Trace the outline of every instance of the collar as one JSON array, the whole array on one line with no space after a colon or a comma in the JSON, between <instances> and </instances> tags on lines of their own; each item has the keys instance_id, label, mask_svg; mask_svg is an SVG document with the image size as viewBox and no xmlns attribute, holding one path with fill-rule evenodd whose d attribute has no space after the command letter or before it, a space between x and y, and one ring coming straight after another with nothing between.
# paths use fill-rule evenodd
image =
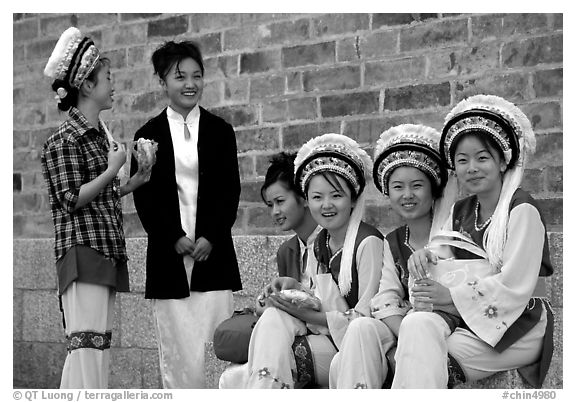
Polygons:
<instances>
[{"instance_id":1,"label":"collar","mask_svg":"<svg viewBox=\"0 0 576 402\"><path fill-rule=\"evenodd\" d=\"M199 119L200 115L200 108L198 104L196 104L186 117L185 120L182 115L169 106L167 108L167 115L168 119L182 123L190 124L194 121Z\"/></svg>"},{"instance_id":2,"label":"collar","mask_svg":"<svg viewBox=\"0 0 576 402\"><path fill-rule=\"evenodd\" d=\"M314 243L319 232L321 231L322 227L318 226L317 225L315 229L314 230L309 236L306 242L306 244L302 241L298 235L296 235L297 240L301 250L306 247L312 247Z\"/></svg>"},{"instance_id":3,"label":"collar","mask_svg":"<svg viewBox=\"0 0 576 402\"><path fill-rule=\"evenodd\" d=\"M69 110L69 115L76 129L77 135L82 136L87 132L91 130L95 130L99 133L103 133L104 131L103 127L100 126L100 122L98 128L93 127L88 121L81 111L75 107L71 107Z\"/></svg>"}]
</instances>

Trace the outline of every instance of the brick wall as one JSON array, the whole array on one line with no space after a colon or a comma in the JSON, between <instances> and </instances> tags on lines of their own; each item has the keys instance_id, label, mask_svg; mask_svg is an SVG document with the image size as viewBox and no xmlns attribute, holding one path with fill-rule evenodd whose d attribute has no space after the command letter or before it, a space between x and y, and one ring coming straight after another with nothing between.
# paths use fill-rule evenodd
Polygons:
<instances>
[{"instance_id":1,"label":"brick wall","mask_svg":"<svg viewBox=\"0 0 576 402\"><path fill-rule=\"evenodd\" d=\"M58 314L24 309L21 302L30 306L54 301L55 278L51 275L35 279L30 259L21 259L21 247L34 251L27 240L42 238L43 251L53 232L46 190L41 174L40 155L43 142L65 117L58 113L49 82L41 73L60 34L71 25L79 26L111 60L116 95L113 110L102 113L115 137L128 145L136 129L165 106L165 99L153 74L150 59L152 51L165 40L193 39L199 43L204 55L206 71L202 105L235 125L242 182L241 202L234 230L234 235L278 235L258 194L270 155L281 150L296 150L311 137L328 132L342 133L356 139L371 155L378 135L391 126L403 123L421 123L440 129L446 113L463 98L478 93L498 94L519 105L532 121L537 137L537 153L527 167L523 186L540 200L551 238L556 242L557 264L562 265L563 173L562 97L563 93L563 18L561 14L140 14L13 14L13 225L15 268L14 296L15 316L15 371L20 385L27 386L26 373L46 373L44 366L34 366L37 355L59 364L63 361L61 335L45 338L58 324ZM136 387L157 384L157 369L148 367L156 358L153 344L134 349L130 340L115 344L140 357L123 360L112 369L121 372L123 365L142 367L138 379L152 375L155 381L126 382ZM371 183L365 220L387 231L400 221ZM131 196L123 198L126 236L137 241L145 235L135 212ZM555 275L555 307L562 307L562 278ZM141 304L126 302L139 294L120 298L122 315ZM35 385L55 386L59 368L53 376ZM137 284L141 283L142 267L135 267L131 273ZM35 334L35 318L51 321L43 323ZM44 342L56 342L57 349Z\"/></svg>"}]
</instances>

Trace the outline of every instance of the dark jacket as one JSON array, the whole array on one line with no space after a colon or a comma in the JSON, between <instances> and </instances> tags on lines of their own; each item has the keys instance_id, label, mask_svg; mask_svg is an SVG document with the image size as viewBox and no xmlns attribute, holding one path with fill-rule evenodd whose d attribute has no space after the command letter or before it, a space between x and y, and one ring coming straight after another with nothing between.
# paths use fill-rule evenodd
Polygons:
<instances>
[{"instance_id":1,"label":"dark jacket","mask_svg":"<svg viewBox=\"0 0 576 402\"><path fill-rule=\"evenodd\" d=\"M300 246L298 236L296 235L281 244L277 252L277 257L278 272L280 277L285 276L291 277L299 281L301 280L302 259L300 255Z\"/></svg>"},{"instance_id":2,"label":"dark jacket","mask_svg":"<svg viewBox=\"0 0 576 402\"><path fill-rule=\"evenodd\" d=\"M173 147L166 110L150 120L135 133L134 141L143 138L156 141L158 145L155 164L152 170L150 181L134 191L134 203L141 222L148 235L145 298L174 299L188 297L189 291L238 290L242 288L236 255L230 231L236 219L240 193L240 184L235 133L231 125L200 107L198 143L199 176L195 238L205 237L213 246L208 260L195 263L189 289L182 256L176 253L174 246L178 239L186 235L181 224ZM137 164L132 157L131 176L137 171Z\"/></svg>"}]
</instances>

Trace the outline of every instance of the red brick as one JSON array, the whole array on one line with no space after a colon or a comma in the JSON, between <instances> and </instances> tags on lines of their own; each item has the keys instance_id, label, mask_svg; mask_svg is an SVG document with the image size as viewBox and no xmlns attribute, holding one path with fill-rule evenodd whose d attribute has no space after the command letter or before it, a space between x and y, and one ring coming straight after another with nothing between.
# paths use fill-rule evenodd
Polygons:
<instances>
[{"instance_id":1,"label":"red brick","mask_svg":"<svg viewBox=\"0 0 576 402\"><path fill-rule=\"evenodd\" d=\"M470 22L473 41L500 38L503 36L503 14L484 14L486 15L473 16L470 18Z\"/></svg>"},{"instance_id":2,"label":"red brick","mask_svg":"<svg viewBox=\"0 0 576 402\"><path fill-rule=\"evenodd\" d=\"M160 13L120 13L122 14L118 14L121 22L138 20L139 19L145 19L149 20L151 19L163 15Z\"/></svg>"},{"instance_id":3,"label":"red brick","mask_svg":"<svg viewBox=\"0 0 576 402\"><path fill-rule=\"evenodd\" d=\"M536 153L529 158L529 167L561 166L563 162L563 137L562 133L552 133L548 134L536 134Z\"/></svg>"},{"instance_id":4,"label":"red brick","mask_svg":"<svg viewBox=\"0 0 576 402\"><path fill-rule=\"evenodd\" d=\"M77 14L78 24L81 31L95 27L106 26L112 26L118 24L119 20L119 14L113 13L82 13Z\"/></svg>"},{"instance_id":5,"label":"red brick","mask_svg":"<svg viewBox=\"0 0 576 402\"><path fill-rule=\"evenodd\" d=\"M355 61L360 60L360 38L361 37L357 36L353 38L346 38L337 41L336 46L336 57L338 62L347 61Z\"/></svg>"},{"instance_id":6,"label":"red brick","mask_svg":"<svg viewBox=\"0 0 576 402\"><path fill-rule=\"evenodd\" d=\"M241 14L233 13L203 13L199 14L191 14L191 32L212 31L233 27L239 25Z\"/></svg>"},{"instance_id":7,"label":"red brick","mask_svg":"<svg viewBox=\"0 0 576 402\"><path fill-rule=\"evenodd\" d=\"M261 33L261 43L264 45L271 45L297 43L310 38L310 22L308 18L300 19L299 20L273 23L261 28L259 32Z\"/></svg>"},{"instance_id":8,"label":"red brick","mask_svg":"<svg viewBox=\"0 0 576 402\"><path fill-rule=\"evenodd\" d=\"M250 182L243 182L241 185L241 190L240 201L247 202L263 202L260 192L263 181L252 181Z\"/></svg>"},{"instance_id":9,"label":"red brick","mask_svg":"<svg viewBox=\"0 0 576 402\"><path fill-rule=\"evenodd\" d=\"M384 106L384 110L422 109L429 107L445 106L450 104L450 84L447 82L439 84L427 84L408 86L397 88L389 88L385 90Z\"/></svg>"},{"instance_id":10,"label":"red brick","mask_svg":"<svg viewBox=\"0 0 576 402\"><path fill-rule=\"evenodd\" d=\"M159 91L149 92L138 95L135 95L132 99L132 103L130 106L130 110L136 112L140 112L149 113L155 110L158 106L163 104L165 101L165 97L164 93Z\"/></svg>"},{"instance_id":11,"label":"red brick","mask_svg":"<svg viewBox=\"0 0 576 402\"><path fill-rule=\"evenodd\" d=\"M24 44L16 44L14 41L13 46L13 65L16 66L19 64L23 63L25 61L26 57L25 51L26 47Z\"/></svg>"},{"instance_id":12,"label":"red brick","mask_svg":"<svg viewBox=\"0 0 576 402\"><path fill-rule=\"evenodd\" d=\"M299 120L306 119L308 120L317 118L317 105L316 98L302 98L300 99L291 99L287 101L288 106L288 110L287 114L288 120Z\"/></svg>"},{"instance_id":13,"label":"red brick","mask_svg":"<svg viewBox=\"0 0 576 402\"><path fill-rule=\"evenodd\" d=\"M511 14L503 15L503 34L509 36L523 34L531 34L546 31L548 27L548 19L546 14L528 13L515 13Z\"/></svg>"},{"instance_id":14,"label":"red brick","mask_svg":"<svg viewBox=\"0 0 576 402\"><path fill-rule=\"evenodd\" d=\"M562 225L563 219L563 202L562 198L547 198L543 199L538 199L537 201L543 216L544 220L548 226L556 225Z\"/></svg>"},{"instance_id":15,"label":"red brick","mask_svg":"<svg viewBox=\"0 0 576 402\"><path fill-rule=\"evenodd\" d=\"M46 104L38 103L29 103L18 106L20 107L14 109L13 118L14 126L21 126L40 125L44 124L46 120L45 109Z\"/></svg>"},{"instance_id":16,"label":"red brick","mask_svg":"<svg viewBox=\"0 0 576 402\"><path fill-rule=\"evenodd\" d=\"M26 47L26 55L28 61L35 60L42 60L44 65L52 53L58 39L49 39L47 40L40 40L28 43Z\"/></svg>"},{"instance_id":17,"label":"red brick","mask_svg":"<svg viewBox=\"0 0 576 402\"><path fill-rule=\"evenodd\" d=\"M332 63L335 61L335 42L326 42L310 45L302 45L285 48L282 49L282 67L294 67L308 65L320 65Z\"/></svg>"},{"instance_id":18,"label":"red brick","mask_svg":"<svg viewBox=\"0 0 576 402\"><path fill-rule=\"evenodd\" d=\"M327 69L308 71L303 72L303 84L305 92L309 92L321 90L339 90L354 89L360 86L360 66L345 66Z\"/></svg>"},{"instance_id":19,"label":"red brick","mask_svg":"<svg viewBox=\"0 0 576 402\"><path fill-rule=\"evenodd\" d=\"M270 150L279 148L279 128L275 127L265 127L263 128L244 130L237 130L236 133L238 152L245 152L255 150Z\"/></svg>"},{"instance_id":20,"label":"red brick","mask_svg":"<svg viewBox=\"0 0 576 402\"><path fill-rule=\"evenodd\" d=\"M530 93L529 80L528 76L522 73L517 74L499 75L490 75L485 77L456 82L455 89L455 100L456 102L473 95L480 94L490 94L500 96L512 102L521 102L530 99Z\"/></svg>"},{"instance_id":21,"label":"red brick","mask_svg":"<svg viewBox=\"0 0 576 402\"><path fill-rule=\"evenodd\" d=\"M562 62L563 56L563 37L561 34L542 37L524 39L504 44L502 51L502 58L504 67L528 67L543 63L549 63Z\"/></svg>"},{"instance_id":22,"label":"red brick","mask_svg":"<svg viewBox=\"0 0 576 402\"><path fill-rule=\"evenodd\" d=\"M563 192L563 166L549 166L545 168L545 191L561 193Z\"/></svg>"},{"instance_id":23,"label":"red brick","mask_svg":"<svg viewBox=\"0 0 576 402\"><path fill-rule=\"evenodd\" d=\"M345 33L353 33L362 30L367 30L369 27L369 14L349 13L346 14L328 14L317 17L312 20L312 32L318 37L327 36Z\"/></svg>"},{"instance_id":24,"label":"red brick","mask_svg":"<svg viewBox=\"0 0 576 402\"><path fill-rule=\"evenodd\" d=\"M13 173L13 191L16 192L20 192L22 189L22 174L18 173Z\"/></svg>"},{"instance_id":25,"label":"red brick","mask_svg":"<svg viewBox=\"0 0 576 402\"><path fill-rule=\"evenodd\" d=\"M221 33L211 33L213 34L208 34L193 38L192 40L198 44L203 56L208 55L213 55L221 52L222 50L221 37Z\"/></svg>"},{"instance_id":26,"label":"red brick","mask_svg":"<svg viewBox=\"0 0 576 402\"><path fill-rule=\"evenodd\" d=\"M287 118L288 112L288 105L286 101L280 101L274 102L266 103L262 105L262 122L280 122L288 120Z\"/></svg>"},{"instance_id":27,"label":"red brick","mask_svg":"<svg viewBox=\"0 0 576 402\"><path fill-rule=\"evenodd\" d=\"M29 130L13 130L13 149L24 149L29 147L30 145L30 134Z\"/></svg>"},{"instance_id":28,"label":"red brick","mask_svg":"<svg viewBox=\"0 0 576 402\"><path fill-rule=\"evenodd\" d=\"M223 51L231 50L252 49L261 47L261 39L258 27L253 26L244 26L224 31L222 40L223 46Z\"/></svg>"},{"instance_id":29,"label":"red brick","mask_svg":"<svg viewBox=\"0 0 576 402\"><path fill-rule=\"evenodd\" d=\"M265 72L271 70L275 70L279 68L281 55L279 50L274 50L270 51L265 51L253 53L247 53L240 55L240 74Z\"/></svg>"},{"instance_id":30,"label":"red brick","mask_svg":"<svg viewBox=\"0 0 576 402\"><path fill-rule=\"evenodd\" d=\"M186 33L188 30L188 16L175 16L173 17L167 18L148 22L148 38L161 37L167 36L171 37Z\"/></svg>"},{"instance_id":31,"label":"red brick","mask_svg":"<svg viewBox=\"0 0 576 402\"><path fill-rule=\"evenodd\" d=\"M18 65L13 67L13 84L15 85L20 84L26 82L34 82L38 85L43 85L50 86L51 84L50 79L44 76L43 72L47 59L42 59L42 60Z\"/></svg>"},{"instance_id":32,"label":"red brick","mask_svg":"<svg viewBox=\"0 0 576 402\"><path fill-rule=\"evenodd\" d=\"M126 68L126 62L127 58L126 53L126 48L121 48L123 49L119 49L108 51L102 52L102 57L110 59L111 70Z\"/></svg>"},{"instance_id":33,"label":"red brick","mask_svg":"<svg viewBox=\"0 0 576 402\"><path fill-rule=\"evenodd\" d=\"M428 55L429 62L428 75L429 78L468 75L477 74L484 74L499 67L499 45L496 43L484 43L480 46L466 47L456 49L440 50L433 52Z\"/></svg>"},{"instance_id":34,"label":"red brick","mask_svg":"<svg viewBox=\"0 0 576 402\"><path fill-rule=\"evenodd\" d=\"M56 127L47 128L35 130L29 130L30 140L30 147L33 149L41 149L48 138L56 131Z\"/></svg>"},{"instance_id":35,"label":"red brick","mask_svg":"<svg viewBox=\"0 0 576 402\"><path fill-rule=\"evenodd\" d=\"M72 14L73 15L68 14L64 15L60 15L45 17L40 19L40 33L41 37L54 36L57 38L67 29L71 26L77 26L77 19L76 15Z\"/></svg>"},{"instance_id":36,"label":"red brick","mask_svg":"<svg viewBox=\"0 0 576 402\"><path fill-rule=\"evenodd\" d=\"M523 179L521 185L522 189L532 194L541 193L544 189L544 177L542 169L525 169Z\"/></svg>"},{"instance_id":37,"label":"red brick","mask_svg":"<svg viewBox=\"0 0 576 402\"><path fill-rule=\"evenodd\" d=\"M247 219L247 223L248 227L256 227L260 228L265 227L269 227L273 226L273 222L267 207L262 205L251 207L246 209L248 215Z\"/></svg>"},{"instance_id":38,"label":"red brick","mask_svg":"<svg viewBox=\"0 0 576 402\"><path fill-rule=\"evenodd\" d=\"M274 75L270 76L255 77L251 79L250 90L250 100L253 101L257 99L261 99L283 95L285 91L285 84L286 80L284 75Z\"/></svg>"},{"instance_id":39,"label":"red brick","mask_svg":"<svg viewBox=\"0 0 576 402\"><path fill-rule=\"evenodd\" d=\"M287 72L286 75L287 87L286 92L289 93L298 93L302 91L303 91L302 74L301 72Z\"/></svg>"},{"instance_id":40,"label":"red brick","mask_svg":"<svg viewBox=\"0 0 576 402\"><path fill-rule=\"evenodd\" d=\"M330 117L363 114L368 114L377 112L379 107L379 92L364 92L362 93L355 93L338 95L324 96L320 98L321 115L324 117Z\"/></svg>"},{"instance_id":41,"label":"red brick","mask_svg":"<svg viewBox=\"0 0 576 402\"><path fill-rule=\"evenodd\" d=\"M255 177L254 157L251 155L245 155L243 156L238 156L238 160L240 176L241 180L244 180Z\"/></svg>"},{"instance_id":42,"label":"red brick","mask_svg":"<svg viewBox=\"0 0 576 402\"><path fill-rule=\"evenodd\" d=\"M13 104L15 105L19 104L24 103L26 99L25 94L25 89L23 88L13 88Z\"/></svg>"},{"instance_id":43,"label":"red brick","mask_svg":"<svg viewBox=\"0 0 576 402\"><path fill-rule=\"evenodd\" d=\"M212 107L221 106L224 94L224 89L225 81L213 81L205 83L202 96L202 104L206 107Z\"/></svg>"},{"instance_id":44,"label":"red brick","mask_svg":"<svg viewBox=\"0 0 576 402\"><path fill-rule=\"evenodd\" d=\"M368 58L366 59L392 55L397 53L399 32L398 30L391 30L387 31L375 33L371 35L367 35L360 39L359 58Z\"/></svg>"},{"instance_id":45,"label":"red brick","mask_svg":"<svg viewBox=\"0 0 576 402\"><path fill-rule=\"evenodd\" d=\"M434 48L459 43L465 43L468 38L467 20L445 20L437 23L417 25L413 27L403 28L400 33L400 51L408 51L426 48Z\"/></svg>"},{"instance_id":46,"label":"red brick","mask_svg":"<svg viewBox=\"0 0 576 402\"><path fill-rule=\"evenodd\" d=\"M134 46L126 48L127 56L127 60L126 62L128 67L139 67L143 65L146 66L151 66L151 57L153 52L155 48L148 46ZM152 66L148 68L152 71Z\"/></svg>"},{"instance_id":47,"label":"red brick","mask_svg":"<svg viewBox=\"0 0 576 402\"><path fill-rule=\"evenodd\" d=\"M407 25L415 21L415 14L405 13L375 13L372 17L372 29L377 29L383 27L393 26L398 25Z\"/></svg>"},{"instance_id":48,"label":"red brick","mask_svg":"<svg viewBox=\"0 0 576 402\"><path fill-rule=\"evenodd\" d=\"M535 131L542 129L561 128L562 126L561 107L559 103L555 102L547 102L549 103L544 103L524 105L521 108L530 120Z\"/></svg>"},{"instance_id":49,"label":"red brick","mask_svg":"<svg viewBox=\"0 0 576 402\"><path fill-rule=\"evenodd\" d=\"M558 30L562 30L563 28L563 14L552 14L553 22L553 29Z\"/></svg>"},{"instance_id":50,"label":"red brick","mask_svg":"<svg viewBox=\"0 0 576 402\"><path fill-rule=\"evenodd\" d=\"M327 133L340 133L340 122L334 121L322 122L285 126L282 131L283 149L288 150L297 150L307 141L312 138Z\"/></svg>"},{"instance_id":51,"label":"red brick","mask_svg":"<svg viewBox=\"0 0 576 402\"><path fill-rule=\"evenodd\" d=\"M14 238L50 238L54 236L54 230L52 221L49 213L45 213L43 214L38 214L14 215L13 218L13 234Z\"/></svg>"},{"instance_id":52,"label":"red brick","mask_svg":"<svg viewBox=\"0 0 576 402\"><path fill-rule=\"evenodd\" d=\"M133 46L146 43L147 41L147 23L138 23L140 24L120 25L111 27L102 31L102 49L116 48L120 45Z\"/></svg>"},{"instance_id":53,"label":"red brick","mask_svg":"<svg viewBox=\"0 0 576 402\"><path fill-rule=\"evenodd\" d=\"M225 81L224 88L224 100L234 102L241 102L245 103L248 102L249 96L249 79L233 79Z\"/></svg>"},{"instance_id":54,"label":"red brick","mask_svg":"<svg viewBox=\"0 0 576 402\"><path fill-rule=\"evenodd\" d=\"M249 25L267 22L274 21L284 20L297 17L299 14L287 13L241 13L240 16L240 21L242 25Z\"/></svg>"},{"instance_id":55,"label":"red brick","mask_svg":"<svg viewBox=\"0 0 576 402\"><path fill-rule=\"evenodd\" d=\"M152 73L152 66L138 69L121 70L113 72L113 79L115 94L122 94L126 93L131 94L148 90L159 89L158 79Z\"/></svg>"},{"instance_id":56,"label":"red brick","mask_svg":"<svg viewBox=\"0 0 576 402\"><path fill-rule=\"evenodd\" d=\"M534 72L533 84L536 97L548 97L557 96L562 97L563 93L563 68L557 68L559 69L538 71Z\"/></svg>"},{"instance_id":57,"label":"red brick","mask_svg":"<svg viewBox=\"0 0 576 402\"><path fill-rule=\"evenodd\" d=\"M28 20L18 21L13 24L13 43L17 43L27 41L33 39L38 38L39 32L38 20L34 19L30 19Z\"/></svg>"},{"instance_id":58,"label":"red brick","mask_svg":"<svg viewBox=\"0 0 576 402\"><path fill-rule=\"evenodd\" d=\"M407 81L423 79L425 75L426 61L425 57L415 57L396 60L389 60L378 62L367 62L365 68L365 76L364 85L371 86L387 83Z\"/></svg>"},{"instance_id":59,"label":"red brick","mask_svg":"<svg viewBox=\"0 0 576 402\"><path fill-rule=\"evenodd\" d=\"M239 105L237 106L231 106L215 108L211 108L211 112L219 116L225 120L230 124L235 127L240 126L247 126L256 124L258 119L256 107L255 105Z\"/></svg>"},{"instance_id":60,"label":"red brick","mask_svg":"<svg viewBox=\"0 0 576 402\"><path fill-rule=\"evenodd\" d=\"M22 189L28 192L38 192L43 194L47 194L47 189L42 172L39 170L37 171L22 172L21 175L22 184Z\"/></svg>"},{"instance_id":61,"label":"red brick","mask_svg":"<svg viewBox=\"0 0 576 402\"><path fill-rule=\"evenodd\" d=\"M238 63L239 55L235 55L231 56L225 56L206 58L203 61L205 70L205 74L204 76L206 80L221 79L223 78L236 77L238 76Z\"/></svg>"}]
</instances>

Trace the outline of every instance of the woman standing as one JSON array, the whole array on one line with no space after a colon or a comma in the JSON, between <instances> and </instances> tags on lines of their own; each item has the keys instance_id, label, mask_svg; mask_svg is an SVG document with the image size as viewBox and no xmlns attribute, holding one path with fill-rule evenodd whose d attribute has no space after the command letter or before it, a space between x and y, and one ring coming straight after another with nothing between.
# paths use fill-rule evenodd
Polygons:
<instances>
[{"instance_id":1,"label":"woman standing","mask_svg":"<svg viewBox=\"0 0 576 402\"><path fill-rule=\"evenodd\" d=\"M156 324L162 379L164 388L205 388L204 359L205 342L212 339L214 328L233 313L232 292L241 289L240 276L231 234L239 202L240 186L235 135L232 126L199 106L204 84L204 71L201 54L197 46L191 42L167 42L153 53L152 62L160 83L168 98L168 107L137 131L133 140L143 138L157 142L156 163L152 170L150 181L133 193L138 215L148 235L145 297L152 300Z\"/></svg>"},{"instance_id":2,"label":"woman standing","mask_svg":"<svg viewBox=\"0 0 576 402\"><path fill-rule=\"evenodd\" d=\"M98 49L90 38L84 37L77 28L71 27L60 36L43 73L53 80L52 88L56 93L59 111L68 111L69 117L44 144L42 155L42 169L49 193L50 206L55 229L55 253L59 294L64 318L68 353L61 377L61 388L107 388L110 344L116 292L129 292L129 285L126 251L120 198L146 181L149 170L144 171L141 165L127 184L121 186L117 174L126 161L126 154L121 144L114 142L100 116L100 112L112 108L113 92L109 60L101 57Z\"/></svg>"},{"instance_id":3,"label":"woman standing","mask_svg":"<svg viewBox=\"0 0 576 402\"><path fill-rule=\"evenodd\" d=\"M535 139L530 122L521 110L513 104L497 96L477 95L460 102L447 116L441 139L441 153L449 168L454 169L459 182L471 196L455 203L445 229L456 231L468 238L486 252L491 271L489 275L448 288L430 279L420 280L413 289L414 298L430 300L434 305L455 308L465 325L451 334L449 327L437 315L426 313L411 314L402 321L396 357L397 365L393 388L445 388L448 381L448 365L459 369L463 378L474 381L498 372L517 368L532 387L541 387L550 363L552 352L553 317L549 302L538 293L538 278L552 274L545 225L535 199L519 188L527 158L535 150ZM409 260L409 270L425 276L428 261L437 263L437 257L431 250L418 250ZM456 259L478 258L468 252L453 249Z\"/></svg>"}]
</instances>

